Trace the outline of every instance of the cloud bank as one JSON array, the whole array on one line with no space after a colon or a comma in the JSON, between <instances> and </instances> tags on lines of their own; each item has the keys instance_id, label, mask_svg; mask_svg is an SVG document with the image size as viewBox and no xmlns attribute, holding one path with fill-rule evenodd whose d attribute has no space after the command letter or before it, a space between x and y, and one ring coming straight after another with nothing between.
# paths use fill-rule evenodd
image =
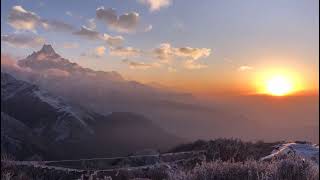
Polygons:
<instances>
[{"instance_id":1,"label":"cloud bank","mask_svg":"<svg viewBox=\"0 0 320 180\"><path fill-rule=\"evenodd\" d=\"M161 65L157 63L151 63L139 62L131 61L127 59L123 59L125 60L122 60L122 62L128 64L130 69L137 69L144 70L149 69L155 67L160 67Z\"/></svg>"},{"instance_id":2,"label":"cloud bank","mask_svg":"<svg viewBox=\"0 0 320 180\"><path fill-rule=\"evenodd\" d=\"M163 43L157 48L153 49L152 54L162 63L167 64L171 64L174 59L178 58L184 60L183 65L186 69L200 69L205 68L208 66L207 65L199 63L197 60L201 58L208 57L211 53L211 49L207 48L201 48L183 47L175 48L177 47L172 47L171 44L167 43Z\"/></svg>"},{"instance_id":3,"label":"cloud bank","mask_svg":"<svg viewBox=\"0 0 320 180\"><path fill-rule=\"evenodd\" d=\"M140 56L142 53L142 51L138 49L130 47L119 47L115 48L111 47L110 50L110 55L113 56L117 56L123 58L133 57Z\"/></svg>"},{"instance_id":4,"label":"cloud bank","mask_svg":"<svg viewBox=\"0 0 320 180\"><path fill-rule=\"evenodd\" d=\"M110 55L114 56L118 56L126 59L124 62L129 65L130 68L139 66L144 67L143 69L162 66L167 66L167 70L170 72L175 72L178 70L174 66L174 64L180 64L183 68L192 70L196 69L200 69L208 67L208 65L199 62L198 59L208 57L211 53L211 49L207 48L203 48L183 47L174 47L168 43L161 43L158 47L153 49L149 51L144 51L130 47L126 47L110 48ZM131 57L136 57L138 56L142 58L152 59L155 62L151 63L136 63L138 62L132 63L134 62L127 59Z\"/></svg>"},{"instance_id":5,"label":"cloud bank","mask_svg":"<svg viewBox=\"0 0 320 180\"><path fill-rule=\"evenodd\" d=\"M177 57L182 57L189 58L193 60L196 60L200 58L207 57L211 54L211 49L205 48L200 48L184 47L176 48L171 46L171 44L167 43L161 43L159 47L154 49L153 52L157 58L164 60L174 56Z\"/></svg>"},{"instance_id":6,"label":"cloud bank","mask_svg":"<svg viewBox=\"0 0 320 180\"><path fill-rule=\"evenodd\" d=\"M123 32L127 33L135 31L138 25L140 18L138 13L136 12L131 12L123 14L119 16L117 14L115 10L116 9L110 8L106 9L102 6L96 9L96 15L97 19L102 21L105 22L108 27L114 30L119 32Z\"/></svg>"},{"instance_id":7,"label":"cloud bank","mask_svg":"<svg viewBox=\"0 0 320 180\"><path fill-rule=\"evenodd\" d=\"M71 25L61 21L55 20L42 19L41 17L34 12L26 10L21 6L13 6L9 14L8 19L8 24L13 28L17 30L30 31L35 33L37 30L37 28L42 28L46 30L61 31L73 31L75 28Z\"/></svg>"},{"instance_id":8,"label":"cloud bank","mask_svg":"<svg viewBox=\"0 0 320 180\"><path fill-rule=\"evenodd\" d=\"M48 31L62 31L69 32L76 36L90 40L105 43L91 50L89 54L93 55L96 57L101 57L105 55L107 45L109 46L110 56L114 56L127 59L124 63L128 64L130 68L142 67L139 69L144 69L158 66L159 65L165 65L168 70L172 72L176 71L176 65L179 64L186 69L199 69L206 68L207 65L199 62L199 59L207 57L211 54L211 49L207 48L198 48L186 46L180 47L174 47L169 43L163 43L154 49L143 51L133 47L123 47L124 38L121 35L113 36L107 33L101 33L96 30L96 21L98 20L104 22L110 29L126 33L133 32L137 32L140 20L140 17L138 13L134 11L118 15L115 9L111 8L98 7L96 10L96 18L86 19L86 25L77 30L71 25L61 21L41 18L40 16L33 12L25 9L21 6L13 6L8 17L8 24L17 30L22 30L36 32L37 28L42 28ZM10 35L5 35L1 37L2 41L17 47L33 47L38 46L44 43L44 39L36 36L30 36L15 34ZM169 6L172 2L171 0L140 0L139 2L149 6L150 11L156 11L163 7ZM127 60L133 57L141 57L142 59L149 59L148 62L153 61L150 63L146 63ZM153 29L151 24L141 28L139 31L147 32ZM65 48L77 48L78 44L66 43L62 46ZM74 15L70 12L65 12L69 17ZM242 70L248 70L249 68L242 67Z\"/></svg>"},{"instance_id":9,"label":"cloud bank","mask_svg":"<svg viewBox=\"0 0 320 180\"><path fill-rule=\"evenodd\" d=\"M79 36L85 38L89 40L97 41L98 40L103 41L110 45L111 46L119 46L123 43L124 39L122 36L112 36L106 33L103 34L103 35L99 33L99 32L89 28L85 26L82 26L80 30L73 32L74 35Z\"/></svg>"},{"instance_id":10,"label":"cloud bank","mask_svg":"<svg viewBox=\"0 0 320 180\"><path fill-rule=\"evenodd\" d=\"M45 43L45 39L39 36L22 34L10 34L8 35L1 35L1 42L4 42L14 47L26 48L33 47L37 47L42 45Z\"/></svg>"},{"instance_id":11,"label":"cloud bank","mask_svg":"<svg viewBox=\"0 0 320 180\"><path fill-rule=\"evenodd\" d=\"M99 32L93 30L86 27L87 26L82 26L80 30L73 32L73 34L78 36L86 38L90 40L97 40L101 39L101 34L100 36Z\"/></svg>"},{"instance_id":12,"label":"cloud bank","mask_svg":"<svg viewBox=\"0 0 320 180\"><path fill-rule=\"evenodd\" d=\"M33 12L25 10L22 6L13 6L9 14L8 19L8 24L17 30L26 30L34 32L36 31L36 27L41 24L41 21L40 16Z\"/></svg>"}]
</instances>

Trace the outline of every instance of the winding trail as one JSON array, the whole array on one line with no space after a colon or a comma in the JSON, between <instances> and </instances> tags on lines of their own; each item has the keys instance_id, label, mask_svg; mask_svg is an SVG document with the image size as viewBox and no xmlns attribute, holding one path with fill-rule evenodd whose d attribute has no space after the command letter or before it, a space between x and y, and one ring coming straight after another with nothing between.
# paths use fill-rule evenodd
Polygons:
<instances>
[{"instance_id":1,"label":"winding trail","mask_svg":"<svg viewBox=\"0 0 320 180\"><path fill-rule=\"evenodd\" d=\"M19 161L1 160L1 163L4 163L8 165L25 166L29 166L37 168L58 170L68 172L85 172L90 171L111 172L121 170L130 170L153 167L161 165L168 165L171 163L175 163L183 161L187 160L186 159L174 160L176 161L162 162L158 163L149 165L130 167L126 167L112 168L96 170L88 170L72 168L61 167L57 166L47 165L49 163L71 162L95 161L96 160L115 160L131 158L136 158L153 157L157 157L159 158L169 156L174 156L187 154L191 154L203 153L207 151L202 150L204 151L189 151L173 153L156 154L150 155L143 155L121 156L116 157L98 158L89 158L85 159L67 160L45 161Z\"/></svg>"}]
</instances>

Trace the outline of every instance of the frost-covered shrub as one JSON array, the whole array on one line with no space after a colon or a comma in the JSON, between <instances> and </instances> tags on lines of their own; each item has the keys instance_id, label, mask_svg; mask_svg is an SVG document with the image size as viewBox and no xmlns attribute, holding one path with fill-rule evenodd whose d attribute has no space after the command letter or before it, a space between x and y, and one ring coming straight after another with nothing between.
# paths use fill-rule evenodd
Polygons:
<instances>
[{"instance_id":1,"label":"frost-covered shrub","mask_svg":"<svg viewBox=\"0 0 320 180\"><path fill-rule=\"evenodd\" d=\"M175 152L192 151L205 150L207 153L207 160L211 161L212 160L233 161L237 162L238 161L244 161L249 159L253 159L257 160L264 156L269 155L274 148L273 146L280 143L278 142L272 143L268 143L260 141L254 143L250 142L244 142L238 139L226 139L220 138L215 140L207 141L199 140L193 143L179 145L168 152Z\"/></svg>"},{"instance_id":2,"label":"frost-covered shrub","mask_svg":"<svg viewBox=\"0 0 320 180\"><path fill-rule=\"evenodd\" d=\"M173 180L175 179L196 180L201 180L206 179L210 180L217 179L252 179L252 180L265 178L266 179L271 176L269 173L268 164L269 163L265 162L249 161L243 162L226 162L220 161L206 162L202 164L197 166L192 170L187 172L179 171L173 173L170 178Z\"/></svg>"},{"instance_id":3,"label":"frost-covered shrub","mask_svg":"<svg viewBox=\"0 0 320 180\"><path fill-rule=\"evenodd\" d=\"M12 155L5 153L1 153L1 161L10 161L14 160L14 157Z\"/></svg>"},{"instance_id":4,"label":"frost-covered shrub","mask_svg":"<svg viewBox=\"0 0 320 180\"><path fill-rule=\"evenodd\" d=\"M298 157L289 157L284 159L267 162L263 161L249 160L243 162L217 161L205 162L197 166L191 170L187 171L183 169L178 169L169 173L169 179L174 180L214 180L216 179L221 180L236 179L263 180L278 180L282 179L299 180L314 180L319 179L319 170L317 166L312 162L302 159Z\"/></svg>"},{"instance_id":5,"label":"frost-covered shrub","mask_svg":"<svg viewBox=\"0 0 320 180\"><path fill-rule=\"evenodd\" d=\"M151 167L147 167L139 169L134 169L129 171L127 170L120 170L117 176L118 177L121 179L130 179L139 178L157 180L161 180L168 179L170 170L169 169L170 167L166 165L156 165L158 166Z\"/></svg>"},{"instance_id":6,"label":"frost-covered shrub","mask_svg":"<svg viewBox=\"0 0 320 180\"><path fill-rule=\"evenodd\" d=\"M283 158L275 163L277 167L276 170L275 174L278 179L297 179L301 180L306 179L319 179L319 170L318 165L313 162L309 160L306 160L297 156L288 156L285 158Z\"/></svg>"},{"instance_id":7,"label":"frost-covered shrub","mask_svg":"<svg viewBox=\"0 0 320 180\"><path fill-rule=\"evenodd\" d=\"M235 161L235 162L248 160L251 159L257 160L269 154L273 149L273 145L274 147L275 143L265 143L261 141L254 143L248 142L244 142L238 139L217 139L208 142L206 147L207 153L207 159L210 160Z\"/></svg>"},{"instance_id":8,"label":"frost-covered shrub","mask_svg":"<svg viewBox=\"0 0 320 180\"><path fill-rule=\"evenodd\" d=\"M1 171L1 180L11 180L12 174L9 172L5 171Z\"/></svg>"}]
</instances>

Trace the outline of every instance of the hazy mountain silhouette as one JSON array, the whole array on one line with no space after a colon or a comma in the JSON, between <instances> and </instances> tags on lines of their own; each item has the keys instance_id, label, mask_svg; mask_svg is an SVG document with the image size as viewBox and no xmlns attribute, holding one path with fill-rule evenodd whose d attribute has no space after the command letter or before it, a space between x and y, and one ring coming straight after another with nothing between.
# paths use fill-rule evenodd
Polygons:
<instances>
[{"instance_id":1,"label":"hazy mountain silhouette","mask_svg":"<svg viewBox=\"0 0 320 180\"><path fill-rule=\"evenodd\" d=\"M104 116L67 103L60 98L49 93L30 83L16 79L7 73L1 73L1 123L3 130L1 135L3 152L9 153L20 159L28 158L37 155L47 159L95 157L104 156L115 154L124 154L146 148L167 148L179 142L180 139L167 133L153 124L143 116L132 113L120 112L112 113L108 116Z\"/></svg>"}]
</instances>

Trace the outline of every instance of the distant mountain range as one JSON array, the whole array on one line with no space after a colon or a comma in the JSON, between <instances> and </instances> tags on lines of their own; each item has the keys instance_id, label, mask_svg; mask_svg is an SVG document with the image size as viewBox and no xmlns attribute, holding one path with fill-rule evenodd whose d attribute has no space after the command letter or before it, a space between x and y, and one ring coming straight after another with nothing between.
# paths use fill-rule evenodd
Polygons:
<instances>
[{"instance_id":1,"label":"distant mountain range","mask_svg":"<svg viewBox=\"0 0 320 180\"><path fill-rule=\"evenodd\" d=\"M22 59L17 62L18 69L3 68L5 72L13 74L20 78L38 85L42 88L47 90L55 94L62 96L70 101L81 105L104 114L113 111L133 111L142 110L151 106L154 105L162 106L163 102L166 102L166 106L171 104L167 101L173 102L173 106L177 105L176 100L183 101L187 99L192 99L192 95L187 93L180 92L176 92L168 88L158 88L147 84L143 84L139 82L126 80L118 73L114 71L107 72L103 71L98 71L83 67L62 57L54 51L51 45L47 45L45 44L39 51L35 52L23 59Z\"/></svg>"},{"instance_id":2,"label":"distant mountain range","mask_svg":"<svg viewBox=\"0 0 320 180\"><path fill-rule=\"evenodd\" d=\"M49 75L57 76L61 76L73 74L92 76L103 78L106 80L120 81L124 80L120 74L114 71L109 72L101 71L95 71L88 68L84 68L80 66L76 63L73 63L57 54L54 50L51 45L44 44L42 48L38 51L33 53L22 60L18 61L18 66L29 68L35 71L42 72Z\"/></svg>"},{"instance_id":3,"label":"distant mountain range","mask_svg":"<svg viewBox=\"0 0 320 180\"><path fill-rule=\"evenodd\" d=\"M95 113L79 106L69 104L59 97L53 95L33 84L16 79L12 76L6 73L1 73L1 150L3 153L10 154L16 158L23 159L40 157L46 159L76 158L91 157L100 157L117 154L124 154L146 148L167 148L181 141L180 139L167 133L142 116L134 113L120 112L114 112L106 116Z\"/></svg>"},{"instance_id":4,"label":"distant mountain range","mask_svg":"<svg viewBox=\"0 0 320 180\"><path fill-rule=\"evenodd\" d=\"M110 147L110 143L104 143L98 142L97 134L102 137L105 133L96 133L106 124L99 125L107 119L121 119L114 124L125 126L128 122L122 122L123 118L116 117L114 112L121 112L121 117L128 116L142 126L132 126L132 138L141 137L158 138L157 146L167 146L178 140L177 136L190 140L223 137L233 137L246 138L256 136L259 132L259 122L247 119L244 115L236 114L220 105L208 105L199 101L191 94L171 89L156 82L148 84L127 80L118 73L114 71L107 72L95 70L83 67L76 63L62 57L49 45L45 44L42 48L23 59L7 63L2 63L1 72L12 75L11 79L17 78L14 84L24 89L20 91L16 88L7 84L1 89L7 89L8 96L14 96L5 101L6 107L4 113L8 116L19 121L35 123L25 125L32 129L36 129L36 133L44 133L50 143L58 141L64 147L68 148L67 144L73 143L71 147L75 147L82 142L87 141L95 145L107 144L106 150L99 147L102 152L93 152L92 149L85 151L90 146L81 147L84 153L88 151L92 154L102 154L117 152L121 149L131 150L126 145L130 143L133 150L145 147L152 147L156 141L148 141L142 142L138 139L123 138L117 131L112 134L117 134L117 138L110 138L110 142L114 143L116 147ZM112 139L122 138L123 144ZM81 156L71 151L69 156ZM51 123L44 129L43 122ZM62 149L63 154L67 154L68 150ZM58 152L54 147L50 147L54 152ZM94 137L95 141L88 137ZM58 153L56 157L62 157ZM108 136L101 139L108 139Z\"/></svg>"}]
</instances>

